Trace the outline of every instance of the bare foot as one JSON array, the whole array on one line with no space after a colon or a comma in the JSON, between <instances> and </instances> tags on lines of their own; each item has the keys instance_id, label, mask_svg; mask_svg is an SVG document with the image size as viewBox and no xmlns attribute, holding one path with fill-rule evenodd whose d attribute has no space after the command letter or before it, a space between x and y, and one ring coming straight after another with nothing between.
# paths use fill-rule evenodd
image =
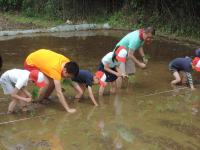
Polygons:
<instances>
[{"instance_id":1,"label":"bare foot","mask_svg":"<svg viewBox=\"0 0 200 150\"><path fill-rule=\"evenodd\" d=\"M71 108L67 110L69 113L75 113L76 111L76 109Z\"/></svg>"}]
</instances>

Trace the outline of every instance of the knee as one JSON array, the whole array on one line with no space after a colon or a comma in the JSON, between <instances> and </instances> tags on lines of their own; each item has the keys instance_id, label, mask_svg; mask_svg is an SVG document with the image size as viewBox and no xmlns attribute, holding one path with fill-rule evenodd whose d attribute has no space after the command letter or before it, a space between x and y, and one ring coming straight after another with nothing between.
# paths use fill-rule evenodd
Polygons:
<instances>
[{"instance_id":1,"label":"knee","mask_svg":"<svg viewBox=\"0 0 200 150\"><path fill-rule=\"evenodd\" d=\"M176 78L176 80L178 83L182 81L181 80L180 78Z\"/></svg>"}]
</instances>

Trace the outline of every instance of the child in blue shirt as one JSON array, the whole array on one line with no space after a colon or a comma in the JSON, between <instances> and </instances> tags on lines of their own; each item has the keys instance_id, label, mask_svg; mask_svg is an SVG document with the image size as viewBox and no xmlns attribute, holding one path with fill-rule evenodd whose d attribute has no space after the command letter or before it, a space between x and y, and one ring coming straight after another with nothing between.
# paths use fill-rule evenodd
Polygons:
<instances>
[{"instance_id":1,"label":"child in blue shirt","mask_svg":"<svg viewBox=\"0 0 200 150\"><path fill-rule=\"evenodd\" d=\"M200 48L199 48L195 50L195 55L196 57L200 57Z\"/></svg>"},{"instance_id":2,"label":"child in blue shirt","mask_svg":"<svg viewBox=\"0 0 200 150\"><path fill-rule=\"evenodd\" d=\"M195 69L196 71L200 71L200 62L199 60L200 58L196 57L195 57L193 61L190 57L186 57L184 58L176 58L172 60L169 64L169 70L173 72L172 73L175 79L172 82L171 80L171 85L173 86L177 84L178 83L179 83L184 80L187 80L190 86L191 90L194 90L195 89L193 83L193 81L191 73L192 69ZM181 71L183 73L183 77L181 80L181 74L180 76Z\"/></svg>"},{"instance_id":3,"label":"child in blue shirt","mask_svg":"<svg viewBox=\"0 0 200 150\"><path fill-rule=\"evenodd\" d=\"M91 99L95 106L98 106L98 104L95 99L92 91L92 85L94 84L98 84L102 85L106 83L100 82L100 77L99 77L96 75L94 75L87 70L79 70L79 74L76 77L72 78L72 84L74 88L77 92L76 96L75 97L75 98L80 99L83 95L86 88L88 89L88 92Z\"/></svg>"}]
</instances>

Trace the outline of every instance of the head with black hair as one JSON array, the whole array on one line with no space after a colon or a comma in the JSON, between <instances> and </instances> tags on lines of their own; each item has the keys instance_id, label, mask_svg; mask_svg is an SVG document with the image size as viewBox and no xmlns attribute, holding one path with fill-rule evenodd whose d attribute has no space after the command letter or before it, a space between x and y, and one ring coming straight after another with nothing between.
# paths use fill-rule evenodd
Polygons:
<instances>
[{"instance_id":1,"label":"head with black hair","mask_svg":"<svg viewBox=\"0 0 200 150\"><path fill-rule=\"evenodd\" d=\"M150 44L152 42L153 38L153 37L155 34L155 29L152 27L146 27L145 29L144 27L143 37L144 41L146 44Z\"/></svg>"},{"instance_id":2,"label":"head with black hair","mask_svg":"<svg viewBox=\"0 0 200 150\"><path fill-rule=\"evenodd\" d=\"M195 50L195 55L196 57L200 57L200 48L199 48Z\"/></svg>"},{"instance_id":3,"label":"head with black hair","mask_svg":"<svg viewBox=\"0 0 200 150\"><path fill-rule=\"evenodd\" d=\"M77 63L72 61L69 62L64 65L64 66L62 74L63 77L66 78L76 77L78 75L79 71L79 67Z\"/></svg>"}]
</instances>

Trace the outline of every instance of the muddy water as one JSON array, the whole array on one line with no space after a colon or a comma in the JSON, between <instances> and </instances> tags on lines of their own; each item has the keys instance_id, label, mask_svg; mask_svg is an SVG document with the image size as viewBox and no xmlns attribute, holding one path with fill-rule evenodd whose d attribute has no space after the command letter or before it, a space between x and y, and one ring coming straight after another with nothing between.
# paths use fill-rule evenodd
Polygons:
<instances>
[{"instance_id":1,"label":"muddy water","mask_svg":"<svg viewBox=\"0 0 200 150\"><path fill-rule=\"evenodd\" d=\"M9 123L0 125L0 150L7 150L67 150L65 149L74 150L114 150L118 149L129 150L200 150L200 114L192 111L193 106L198 109L199 97L200 99L199 89L193 92L187 89L183 89L178 91L171 91L169 83L172 78L167 66L169 61L178 56L193 55L193 51L197 45L186 42L175 41L160 37L156 37L151 47L146 50L150 58L149 67L145 70L137 69L137 74L130 78L128 86L121 89L117 95L107 95L97 98L100 104L100 107L94 107L89 99L86 92L86 97L80 102L76 102L69 98L75 94L70 86L65 86L65 94L70 105L78 110L75 114L69 114L65 112L53 94L55 101L47 106L38 108L27 113L19 113L9 116L1 114L7 110L8 102L8 98L3 96L2 89L0 92L0 123L7 122ZM87 32L72 33L52 34L42 34L38 36L23 37L19 37L11 39L5 39L0 41L0 52L4 59L4 63L3 70L14 68L22 68L24 60L29 53L40 48L46 48L54 50L67 56L71 59L78 62L82 69L88 69L94 72L96 71L100 58L113 48L115 44L126 32L118 31L91 31ZM97 86L94 86L95 97L97 97ZM198 80L198 74L195 74L195 80Z\"/></svg>"}]
</instances>

